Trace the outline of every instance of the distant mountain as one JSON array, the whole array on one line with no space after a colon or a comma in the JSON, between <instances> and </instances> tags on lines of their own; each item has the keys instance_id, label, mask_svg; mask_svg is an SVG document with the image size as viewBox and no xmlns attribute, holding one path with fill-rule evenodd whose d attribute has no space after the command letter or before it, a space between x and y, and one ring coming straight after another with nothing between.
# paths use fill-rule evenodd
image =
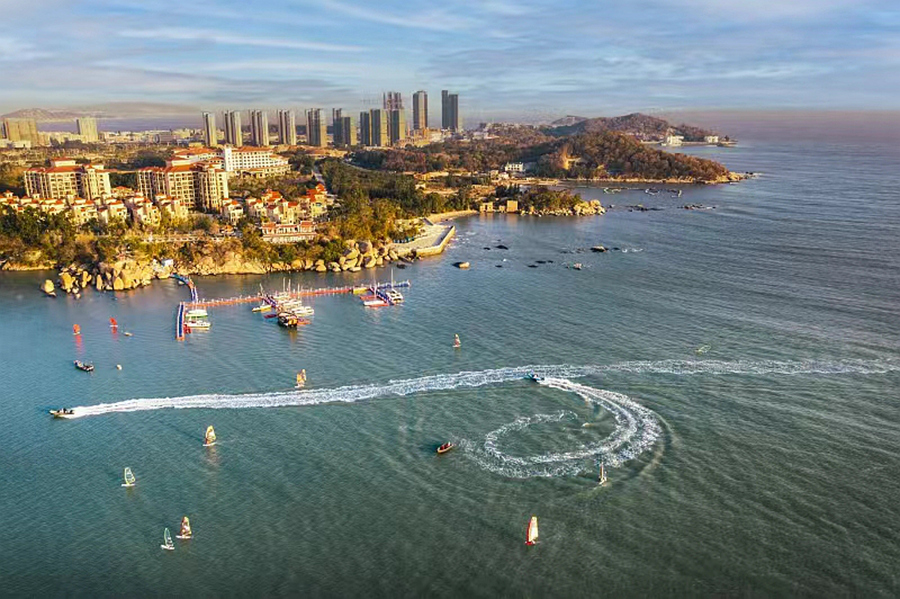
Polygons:
<instances>
[{"instance_id":1,"label":"distant mountain","mask_svg":"<svg viewBox=\"0 0 900 599\"><path fill-rule=\"evenodd\" d=\"M549 127L554 127L571 126L587 120L589 118L578 116L568 115L550 123Z\"/></svg>"},{"instance_id":2,"label":"distant mountain","mask_svg":"<svg viewBox=\"0 0 900 599\"><path fill-rule=\"evenodd\" d=\"M686 141L702 141L705 136L713 134L713 132L697 127L684 124L674 125L664 119L639 113L633 113L627 115L612 117L602 117L581 120L569 125L557 126L548 132L555 136L564 136L585 133L597 133L610 131L624 133L646 140L663 140L668 134L683 135Z\"/></svg>"},{"instance_id":3,"label":"distant mountain","mask_svg":"<svg viewBox=\"0 0 900 599\"><path fill-rule=\"evenodd\" d=\"M31 118L37 121L59 121L70 120L80 117L90 116L100 118L154 117L162 116L183 115L192 115L197 112L197 108L189 106L158 103L132 102L116 102L61 109L28 108L1 115L0 118Z\"/></svg>"}]
</instances>

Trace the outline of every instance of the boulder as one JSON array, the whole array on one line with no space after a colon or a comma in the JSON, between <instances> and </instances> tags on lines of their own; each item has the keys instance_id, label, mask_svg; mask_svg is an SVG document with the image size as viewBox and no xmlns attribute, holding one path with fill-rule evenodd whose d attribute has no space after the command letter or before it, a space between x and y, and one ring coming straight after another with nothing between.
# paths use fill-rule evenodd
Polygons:
<instances>
[{"instance_id":1,"label":"boulder","mask_svg":"<svg viewBox=\"0 0 900 599\"><path fill-rule=\"evenodd\" d=\"M340 272L341 270L341 266L336 262L331 262L328 264L328 268L334 272Z\"/></svg>"},{"instance_id":2,"label":"boulder","mask_svg":"<svg viewBox=\"0 0 900 599\"><path fill-rule=\"evenodd\" d=\"M383 257L378 256L375 260L377 266L379 267L383 267L384 265L384 261Z\"/></svg>"},{"instance_id":3,"label":"boulder","mask_svg":"<svg viewBox=\"0 0 900 599\"><path fill-rule=\"evenodd\" d=\"M356 259L359 255L359 251L356 247L352 247L345 250L343 254L343 257L349 260L352 259Z\"/></svg>"},{"instance_id":4,"label":"boulder","mask_svg":"<svg viewBox=\"0 0 900 599\"><path fill-rule=\"evenodd\" d=\"M86 288L90 284L91 278L90 273L85 270L81 270L78 275L79 280L79 284L78 286L82 288Z\"/></svg>"},{"instance_id":5,"label":"boulder","mask_svg":"<svg viewBox=\"0 0 900 599\"><path fill-rule=\"evenodd\" d=\"M367 241L357 241L357 246L360 252L360 253L367 254L372 252L373 247L371 242Z\"/></svg>"},{"instance_id":6,"label":"boulder","mask_svg":"<svg viewBox=\"0 0 900 599\"><path fill-rule=\"evenodd\" d=\"M370 269L375 267L375 260L372 256L369 256L365 257L362 263L363 268Z\"/></svg>"},{"instance_id":7,"label":"boulder","mask_svg":"<svg viewBox=\"0 0 900 599\"><path fill-rule=\"evenodd\" d=\"M112 290L117 291L121 291L125 289L125 285L123 279L120 277L116 277L113 281L112 286Z\"/></svg>"},{"instance_id":8,"label":"boulder","mask_svg":"<svg viewBox=\"0 0 900 599\"><path fill-rule=\"evenodd\" d=\"M312 259L306 258L303 262L305 271L306 270L312 270L314 266L314 263Z\"/></svg>"},{"instance_id":9,"label":"boulder","mask_svg":"<svg viewBox=\"0 0 900 599\"><path fill-rule=\"evenodd\" d=\"M49 279L44 281L41 287L42 291L49 295L55 293L54 286L53 282Z\"/></svg>"},{"instance_id":10,"label":"boulder","mask_svg":"<svg viewBox=\"0 0 900 599\"><path fill-rule=\"evenodd\" d=\"M591 251L595 252L600 253L606 252L607 250L604 246L600 245L590 247Z\"/></svg>"},{"instance_id":11,"label":"boulder","mask_svg":"<svg viewBox=\"0 0 900 599\"><path fill-rule=\"evenodd\" d=\"M61 288L67 293L71 292L75 283L75 278L67 271L63 271L60 275L59 280Z\"/></svg>"},{"instance_id":12,"label":"boulder","mask_svg":"<svg viewBox=\"0 0 900 599\"><path fill-rule=\"evenodd\" d=\"M325 272L327 271L327 267L325 265L323 261L321 264L316 264L315 271L318 272Z\"/></svg>"}]
</instances>

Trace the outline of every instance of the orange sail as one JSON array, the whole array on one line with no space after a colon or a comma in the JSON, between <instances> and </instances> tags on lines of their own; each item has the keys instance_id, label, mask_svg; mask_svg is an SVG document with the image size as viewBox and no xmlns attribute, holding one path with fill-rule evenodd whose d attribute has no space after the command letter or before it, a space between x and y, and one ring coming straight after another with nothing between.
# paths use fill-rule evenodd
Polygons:
<instances>
[{"instance_id":1,"label":"orange sail","mask_svg":"<svg viewBox=\"0 0 900 599\"><path fill-rule=\"evenodd\" d=\"M118 326L118 324L115 318L110 318L110 326L113 328L117 328Z\"/></svg>"},{"instance_id":2,"label":"orange sail","mask_svg":"<svg viewBox=\"0 0 900 599\"><path fill-rule=\"evenodd\" d=\"M74 326L73 324L73 334L76 335L80 335L81 330L79 325L75 324Z\"/></svg>"}]
</instances>

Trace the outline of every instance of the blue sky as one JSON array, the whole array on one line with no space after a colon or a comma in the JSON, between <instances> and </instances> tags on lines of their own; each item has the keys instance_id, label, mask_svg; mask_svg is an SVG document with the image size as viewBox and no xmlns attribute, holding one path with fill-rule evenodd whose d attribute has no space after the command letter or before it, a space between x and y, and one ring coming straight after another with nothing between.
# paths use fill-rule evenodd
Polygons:
<instances>
[{"instance_id":1,"label":"blue sky","mask_svg":"<svg viewBox=\"0 0 900 599\"><path fill-rule=\"evenodd\" d=\"M544 119L569 114L602 115L700 108L795 108L900 109L900 4L895 0L641 0L631 2L519 0L458 0L419 2L342 0L247 2L226 1L0 0L4 26L0 35L0 113L26 107L68 107L127 101L173 103L198 109L340 107L354 110L376 104L382 91L399 90L407 97L418 88L429 91L432 121L439 117L439 91L445 87L460 93L462 113L470 120L511 118Z\"/></svg>"}]
</instances>

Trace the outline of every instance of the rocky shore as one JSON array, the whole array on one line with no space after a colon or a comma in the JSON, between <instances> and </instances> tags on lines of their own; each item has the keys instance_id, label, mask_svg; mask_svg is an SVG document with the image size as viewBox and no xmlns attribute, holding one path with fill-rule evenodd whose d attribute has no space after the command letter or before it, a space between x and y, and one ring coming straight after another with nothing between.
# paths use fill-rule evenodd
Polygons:
<instances>
[{"instance_id":1,"label":"rocky shore","mask_svg":"<svg viewBox=\"0 0 900 599\"><path fill-rule=\"evenodd\" d=\"M335 261L304 259L266 264L254 259L246 259L241 252L227 252L218 261L211 256L204 256L194 262L124 259L113 262L101 262L94 264L73 264L60 269L55 283L65 293L78 294L90 287L98 291L125 291L150 285L153 280L169 278L173 274L186 275L263 274L278 272L355 272L382 267L401 259L396 250L388 243L364 241L347 241L341 256ZM41 286L45 293L55 290L54 281L49 279Z\"/></svg>"}]
</instances>

